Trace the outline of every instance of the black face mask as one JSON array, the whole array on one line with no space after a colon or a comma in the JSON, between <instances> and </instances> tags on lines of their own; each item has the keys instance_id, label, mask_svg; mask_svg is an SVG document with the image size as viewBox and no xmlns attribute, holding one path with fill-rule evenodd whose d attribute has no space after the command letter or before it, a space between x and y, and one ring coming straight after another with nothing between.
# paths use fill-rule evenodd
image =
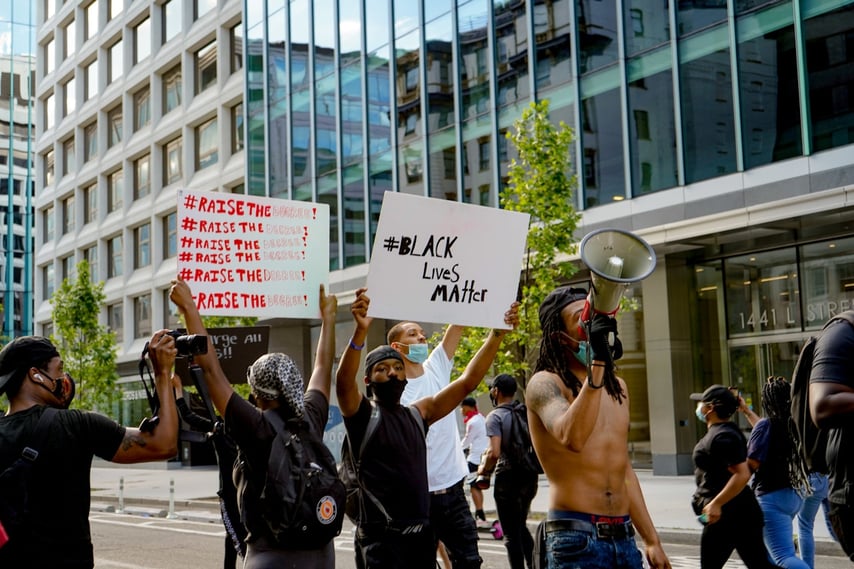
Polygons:
<instances>
[{"instance_id":1,"label":"black face mask","mask_svg":"<svg viewBox=\"0 0 854 569\"><path fill-rule=\"evenodd\" d=\"M488 394L489 396L490 401L493 407L497 407L498 403L497 399L494 394L494 390L490 390Z\"/></svg>"},{"instance_id":2,"label":"black face mask","mask_svg":"<svg viewBox=\"0 0 854 569\"><path fill-rule=\"evenodd\" d=\"M393 405L398 404L407 384L407 380L399 380L395 378L391 378L385 382L371 382L369 386L374 398L379 402L386 405Z\"/></svg>"},{"instance_id":3,"label":"black face mask","mask_svg":"<svg viewBox=\"0 0 854 569\"><path fill-rule=\"evenodd\" d=\"M69 374L65 373L57 378L53 378L42 371L43 375L54 382L54 387L51 391L44 383L40 383L44 389L48 390L59 402L62 409L67 409L72 402L76 393L76 384L74 380Z\"/></svg>"}]
</instances>

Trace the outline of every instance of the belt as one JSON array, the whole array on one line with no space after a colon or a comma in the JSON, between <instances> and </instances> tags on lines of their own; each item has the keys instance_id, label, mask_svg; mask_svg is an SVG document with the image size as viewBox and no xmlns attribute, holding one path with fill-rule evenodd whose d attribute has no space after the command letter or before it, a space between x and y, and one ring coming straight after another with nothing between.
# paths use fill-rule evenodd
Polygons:
<instances>
[{"instance_id":1,"label":"belt","mask_svg":"<svg viewBox=\"0 0 854 569\"><path fill-rule=\"evenodd\" d=\"M620 523L616 524L601 522L594 523L575 519L557 519L545 521L545 531L548 533L566 530L584 531L595 535L600 539L626 539L634 536L635 531L631 522Z\"/></svg>"},{"instance_id":2,"label":"belt","mask_svg":"<svg viewBox=\"0 0 854 569\"><path fill-rule=\"evenodd\" d=\"M434 491L429 491L430 495L443 495L451 493L458 489L462 489L463 481L458 482L453 485L443 489Z\"/></svg>"}]
</instances>

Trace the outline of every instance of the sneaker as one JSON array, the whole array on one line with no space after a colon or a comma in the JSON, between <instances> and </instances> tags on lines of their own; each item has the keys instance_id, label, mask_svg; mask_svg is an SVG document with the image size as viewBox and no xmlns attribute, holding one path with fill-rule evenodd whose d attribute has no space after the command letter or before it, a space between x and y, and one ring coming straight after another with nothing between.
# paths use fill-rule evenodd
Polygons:
<instances>
[{"instance_id":1,"label":"sneaker","mask_svg":"<svg viewBox=\"0 0 854 569\"><path fill-rule=\"evenodd\" d=\"M476 519L476 525L477 529L490 529L493 527L492 523L485 520Z\"/></svg>"}]
</instances>

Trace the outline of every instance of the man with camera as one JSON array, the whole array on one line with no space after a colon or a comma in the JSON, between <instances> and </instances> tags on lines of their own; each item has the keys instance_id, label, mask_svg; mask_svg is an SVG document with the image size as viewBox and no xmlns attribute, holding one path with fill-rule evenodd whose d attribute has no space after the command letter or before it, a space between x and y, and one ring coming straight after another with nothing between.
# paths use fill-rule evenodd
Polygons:
<instances>
[{"instance_id":1,"label":"man with camera","mask_svg":"<svg viewBox=\"0 0 854 569\"><path fill-rule=\"evenodd\" d=\"M0 567L43 567L77 569L89 569L95 566L88 519L90 495L90 468L94 456L124 464L167 459L176 456L178 421L174 398L171 393L172 369L177 352L174 338L165 330L159 330L151 337L148 353L154 367L156 391L161 402L159 422L148 431L125 427L98 413L68 409L75 392L74 380L63 370L63 362L56 348L48 339L36 335L15 338L0 351L0 393L6 393L10 403L8 414L0 419L0 472L19 459L29 445L40 447L27 479L27 512L23 525L0 550ZM15 498L7 493L16 490L0 484L0 500L6 503ZM34 442L39 432L47 432L50 436L40 436L41 444Z\"/></svg>"},{"instance_id":2,"label":"man with camera","mask_svg":"<svg viewBox=\"0 0 854 569\"><path fill-rule=\"evenodd\" d=\"M532 442L550 484L549 518L540 526L545 532L545 548L549 567L580 566L591 569L642 568L643 561L635 543L635 528L646 543L646 557L651 568L666 568L670 566L645 504L637 477L628 456L629 404L625 382L614 375L614 361L622 355L615 318L598 313L585 322L583 317L588 291L562 286L549 294L538 309L543 338L534 374L527 386L526 399ZM579 541L589 542L589 546L579 551Z\"/></svg>"}]
</instances>

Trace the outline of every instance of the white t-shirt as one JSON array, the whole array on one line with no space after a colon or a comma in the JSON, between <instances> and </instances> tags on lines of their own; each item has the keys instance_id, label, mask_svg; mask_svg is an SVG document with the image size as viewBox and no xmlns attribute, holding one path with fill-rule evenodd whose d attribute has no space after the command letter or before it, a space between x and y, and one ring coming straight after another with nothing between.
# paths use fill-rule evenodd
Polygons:
<instances>
[{"instance_id":1,"label":"white t-shirt","mask_svg":"<svg viewBox=\"0 0 854 569\"><path fill-rule=\"evenodd\" d=\"M489 440L486 434L486 427L485 418L479 412L470 418L466 423L466 432L461 444L463 450L469 447L468 462L476 465L480 464L482 455L489 445Z\"/></svg>"},{"instance_id":2,"label":"white t-shirt","mask_svg":"<svg viewBox=\"0 0 854 569\"><path fill-rule=\"evenodd\" d=\"M445 489L461 481L469 472L462 449L456 419L453 411L430 426L426 437L428 483L430 492ZM450 383L450 377L452 370L452 363L440 343L432 352L423 365L424 372L422 376L414 378L407 377L407 385L401 399L401 404L409 405L424 397L433 396Z\"/></svg>"}]
</instances>

